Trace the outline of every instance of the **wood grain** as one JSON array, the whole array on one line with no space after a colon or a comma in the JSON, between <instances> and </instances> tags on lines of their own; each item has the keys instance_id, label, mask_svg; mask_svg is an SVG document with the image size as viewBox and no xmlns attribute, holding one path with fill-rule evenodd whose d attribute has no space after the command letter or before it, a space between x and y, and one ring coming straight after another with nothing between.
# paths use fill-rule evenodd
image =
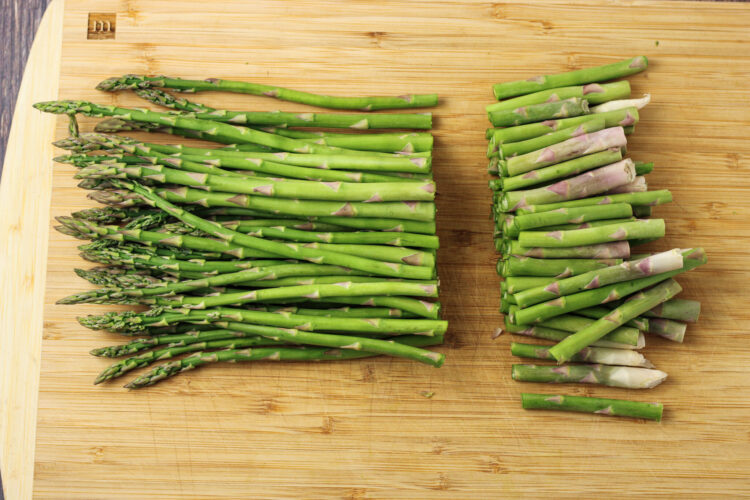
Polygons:
<instances>
[{"instance_id":1,"label":"wood grain","mask_svg":"<svg viewBox=\"0 0 750 500\"><path fill-rule=\"evenodd\" d=\"M439 187L440 270L443 300L451 327L447 364L439 370L391 359L323 365L243 365L203 369L147 390L128 393L116 386L92 387L89 382L105 362L88 356L88 349L121 339L84 329L73 321L80 308L56 306L53 301L84 285L70 270L80 264L73 240L51 231L36 450L35 498L300 498L470 498L610 495L624 489L635 496L742 496L749 491L747 354L743 325L747 323L747 278L749 145L743 139L748 113L747 87L750 8L734 4L513 2L491 4L470 2L221 2L183 1L178 12L173 1L127 2L68 0L65 13L60 96L136 105L133 96L101 94L92 88L103 77L129 72L246 79L333 94L398 94L406 92L438 92L444 99L437 111L435 176ZM691 328L684 346L652 340L646 355L672 376L666 384L646 393L599 388L565 387L567 393L664 401L667 410L662 424L520 410L518 393L550 388L510 381L507 337L492 342L488 335L500 321L484 166L484 105L490 102L492 82L605 63L642 52L652 59L648 73L631 78L635 94L650 91L654 99L629 146L632 158L657 162L649 184L672 189L677 202L656 211L668 220L668 237L653 249L704 245L711 264L680 279L687 297L704 301L703 322ZM66 166L54 166L52 216L88 205ZM205 94L200 98L209 104L238 109L305 109L254 97ZM87 12L118 12L116 40L86 41ZM58 123L57 137L65 135L65 123ZM107 310L90 305L86 312Z\"/></svg>"}]
</instances>

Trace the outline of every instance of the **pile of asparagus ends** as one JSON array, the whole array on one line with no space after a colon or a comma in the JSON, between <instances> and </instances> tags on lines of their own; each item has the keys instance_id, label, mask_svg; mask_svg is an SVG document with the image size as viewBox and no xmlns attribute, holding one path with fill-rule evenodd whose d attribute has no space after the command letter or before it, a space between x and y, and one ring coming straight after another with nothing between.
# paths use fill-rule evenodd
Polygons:
<instances>
[{"instance_id":1,"label":"pile of asparagus ends","mask_svg":"<svg viewBox=\"0 0 750 500\"><path fill-rule=\"evenodd\" d=\"M202 81L129 75L99 83L102 91L130 90L161 109L130 109L81 101L37 102L36 109L70 116L70 136L54 144L70 152L55 161L75 165L81 188L102 205L59 218L58 231L90 242L79 247L83 258L100 266L75 273L99 287L60 299L60 304L134 304L147 308L79 317L81 325L133 337L128 342L92 350L94 356L118 359L95 378L97 384L162 361L124 386L138 389L208 363L258 361L334 361L382 355L396 356L439 367L445 356L426 348L442 344L448 325L440 316L436 270L435 187L431 173L433 136L427 130L433 126L431 113L371 113L375 110L436 106L436 94L389 97L333 97L244 82L210 79ZM254 94L328 108L357 110L349 113L285 112L254 112L217 109L166 92L224 91ZM214 147L192 147L158 135L152 143L113 134L128 131L160 133L215 142ZM80 133L75 115L104 118L91 133Z\"/></svg>"},{"instance_id":2,"label":"pile of asparagus ends","mask_svg":"<svg viewBox=\"0 0 750 500\"><path fill-rule=\"evenodd\" d=\"M497 337L503 332L550 341L555 345L511 342L511 353L518 357L551 361L557 364L513 364L512 379L525 382L594 384L633 389L653 388L668 377L637 351L645 346L644 332L676 342L682 342L688 323L697 321L700 303L676 297L682 289L673 277L707 262L703 248L671 249L657 253L637 253L637 246L665 236L665 220L651 217L652 208L672 200L669 190L649 190L646 178L654 164L626 158L627 137L636 130L640 110L651 100L649 95L631 100L628 80L614 80L646 70L647 58L640 56L608 65L494 85L497 102L486 107L493 127L487 130L490 184L493 193L494 243L501 256L496 268L501 281L501 309L506 323L494 333ZM550 394L522 394L522 407L529 409L552 409L661 420L662 404Z\"/></svg>"}]
</instances>

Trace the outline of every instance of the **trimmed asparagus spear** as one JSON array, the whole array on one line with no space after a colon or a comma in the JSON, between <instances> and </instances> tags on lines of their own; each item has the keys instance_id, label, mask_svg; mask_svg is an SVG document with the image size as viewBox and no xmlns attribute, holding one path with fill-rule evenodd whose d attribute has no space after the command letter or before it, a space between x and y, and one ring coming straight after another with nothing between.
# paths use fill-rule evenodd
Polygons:
<instances>
[{"instance_id":1,"label":"trimmed asparagus spear","mask_svg":"<svg viewBox=\"0 0 750 500\"><path fill-rule=\"evenodd\" d=\"M662 318L651 318L645 317L645 314L627 321L626 325L634 327L646 332L651 333L675 342L683 342L687 327L686 323ZM593 307L576 311L576 314L595 319L602 318L612 311L606 307ZM675 301L680 299L671 299Z\"/></svg>"},{"instance_id":2,"label":"trimmed asparagus spear","mask_svg":"<svg viewBox=\"0 0 750 500\"><path fill-rule=\"evenodd\" d=\"M629 350L595 347L586 347L571 358L573 362L596 363L604 365L629 366L647 368L653 368L654 365L641 354L633 350ZM523 357L537 359L553 359L548 350L549 346L543 345L530 344L511 342L511 354L518 357Z\"/></svg>"},{"instance_id":3,"label":"trimmed asparagus spear","mask_svg":"<svg viewBox=\"0 0 750 500\"><path fill-rule=\"evenodd\" d=\"M525 106L514 109L494 111L488 113L489 119L493 126L500 127L507 127L514 126L547 120L569 117L573 117L589 113L588 102L584 99L574 97L569 99Z\"/></svg>"},{"instance_id":4,"label":"trimmed asparagus spear","mask_svg":"<svg viewBox=\"0 0 750 500\"><path fill-rule=\"evenodd\" d=\"M599 347L603 347L632 350L642 349L645 345L645 338L641 333L636 331L635 334L631 334L632 330L626 332L617 330L591 345ZM511 333L536 338L560 342L574 333L538 325L515 325L511 324L506 321L505 329Z\"/></svg>"},{"instance_id":5,"label":"trimmed asparagus spear","mask_svg":"<svg viewBox=\"0 0 750 500\"><path fill-rule=\"evenodd\" d=\"M670 319L679 321L692 322L698 321L701 305L699 301L683 299L672 299L643 314L649 317Z\"/></svg>"},{"instance_id":6,"label":"trimmed asparagus spear","mask_svg":"<svg viewBox=\"0 0 750 500\"><path fill-rule=\"evenodd\" d=\"M506 259L498 261L497 266L497 271L500 276L553 276L558 278L577 275L597 269L603 269L609 266L621 263L621 259L537 259L525 257L518 257L512 256Z\"/></svg>"},{"instance_id":7,"label":"trimmed asparagus spear","mask_svg":"<svg viewBox=\"0 0 750 500\"><path fill-rule=\"evenodd\" d=\"M616 187L612 189L607 192L609 194L631 193L638 192L646 192L648 189L648 185L646 180L644 176L637 175L631 183L626 184Z\"/></svg>"},{"instance_id":8,"label":"trimmed asparagus spear","mask_svg":"<svg viewBox=\"0 0 750 500\"><path fill-rule=\"evenodd\" d=\"M613 188L631 182L635 176L634 163L627 157L626 159L607 166L598 168L544 187L529 190L517 191L511 191L503 193L499 204L499 209L505 211L513 211L533 205L542 204L550 204L578 199L608 191Z\"/></svg>"},{"instance_id":9,"label":"trimmed asparagus spear","mask_svg":"<svg viewBox=\"0 0 750 500\"><path fill-rule=\"evenodd\" d=\"M648 403L616 399L610 399L561 395L521 393L522 405L523 409L553 410L599 414L603 415L639 418L661 421L663 409L662 403Z\"/></svg>"},{"instance_id":10,"label":"trimmed asparagus spear","mask_svg":"<svg viewBox=\"0 0 750 500\"><path fill-rule=\"evenodd\" d=\"M663 371L651 369L621 366L610 366L598 364L589 364L554 366L546 366L515 364L512 367L512 378L516 381L550 383L583 383L633 389L646 389L655 387L667 378L667 374Z\"/></svg>"},{"instance_id":11,"label":"trimmed asparagus spear","mask_svg":"<svg viewBox=\"0 0 750 500\"><path fill-rule=\"evenodd\" d=\"M640 292L632 298L606 316L596 321L588 327L565 339L551 348L549 352L560 364L570 360L575 353L588 346L617 327L636 317L642 313L671 298L678 294L682 289L678 283L670 278L649 290Z\"/></svg>"},{"instance_id":12,"label":"trimmed asparagus spear","mask_svg":"<svg viewBox=\"0 0 750 500\"><path fill-rule=\"evenodd\" d=\"M650 103L650 94L645 94L642 98L614 100L596 106L591 109L591 113L602 113L629 107L634 107L641 109Z\"/></svg>"},{"instance_id":13,"label":"trimmed asparagus spear","mask_svg":"<svg viewBox=\"0 0 750 500\"><path fill-rule=\"evenodd\" d=\"M578 224L595 220L623 218L632 216L632 207L627 204L610 204L601 206L587 207L580 207L523 215L514 217L508 227L503 227L503 234L511 238L515 237L522 231L545 227L560 224Z\"/></svg>"},{"instance_id":14,"label":"trimmed asparagus spear","mask_svg":"<svg viewBox=\"0 0 750 500\"><path fill-rule=\"evenodd\" d=\"M155 87L166 88L181 92L219 91L234 92L277 98L277 99L333 109L357 109L367 111L386 109L395 109L437 106L438 100L437 94L405 95L394 97L351 97L329 96L309 93L286 88L255 83L225 80L213 78L204 80L193 80L160 76L156 77L151 77L139 75L125 75L121 77L109 78L99 83L96 89L108 91L128 89L139 89Z\"/></svg>"},{"instance_id":15,"label":"trimmed asparagus spear","mask_svg":"<svg viewBox=\"0 0 750 500\"><path fill-rule=\"evenodd\" d=\"M672 198L671 192L667 190L661 190L657 191L648 191L644 193L631 193L599 196L553 203L526 206L517 210L517 215L542 212L562 208L566 208L595 205L602 205L610 203L627 203L633 206L653 206L671 202Z\"/></svg>"},{"instance_id":16,"label":"trimmed asparagus spear","mask_svg":"<svg viewBox=\"0 0 750 500\"><path fill-rule=\"evenodd\" d=\"M412 200L417 201L430 201L434 199L435 186L433 182L417 183L391 182L381 183L323 182L296 180L255 179L248 177L229 177L204 173L186 172L157 165L147 166L134 165L121 167L117 164L93 165L83 168L76 174L75 178L100 177L124 177L136 179L144 179L202 189L259 196L315 200L379 202Z\"/></svg>"},{"instance_id":17,"label":"trimmed asparagus spear","mask_svg":"<svg viewBox=\"0 0 750 500\"><path fill-rule=\"evenodd\" d=\"M580 135L526 154L515 156L499 162L501 170L511 176L518 175L536 169L612 148L624 148L627 141L622 127L613 127L586 134Z\"/></svg>"},{"instance_id":18,"label":"trimmed asparagus spear","mask_svg":"<svg viewBox=\"0 0 750 500\"><path fill-rule=\"evenodd\" d=\"M156 104L183 111L193 112L197 118L212 120L235 124L292 127L350 128L359 130L368 129L406 128L425 129L432 128L431 113L371 114L295 113L277 111L269 112L256 112L219 110L200 104L191 102L181 97L176 97L155 88L142 88L135 91L138 96ZM614 99L619 99L627 95L619 95Z\"/></svg>"},{"instance_id":19,"label":"trimmed asparagus spear","mask_svg":"<svg viewBox=\"0 0 750 500\"><path fill-rule=\"evenodd\" d=\"M490 180L490 186L494 189L493 182L500 189L504 191L513 191L582 173L594 168L612 164L622 160L622 153L620 148L614 148L576 158L543 168L535 169L519 175Z\"/></svg>"},{"instance_id":20,"label":"trimmed asparagus spear","mask_svg":"<svg viewBox=\"0 0 750 500\"><path fill-rule=\"evenodd\" d=\"M514 143L498 144L491 140L488 152L488 158L497 155L501 159L506 159L538 150L548 146L562 142L571 138L598 131L605 128L605 121L602 117L594 120L588 121L576 126L570 127L529 140Z\"/></svg>"},{"instance_id":21,"label":"trimmed asparagus spear","mask_svg":"<svg viewBox=\"0 0 750 500\"><path fill-rule=\"evenodd\" d=\"M549 319L536 325L544 328L567 333L569 335L574 333L589 326L597 320L570 314L566 314ZM605 340L621 344L625 344L631 346L638 346L641 338L641 333L638 328L630 326L620 326L612 331L606 336ZM511 322L509 316L506 315L504 319L505 328L509 331L514 333L519 330L523 330L529 325L516 325ZM568 335L556 334L559 336L558 341L563 340Z\"/></svg>"},{"instance_id":22,"label":"trimmed asparagus spear","mask_svg":"<svg viewBox=\"0 0 750 500\"><path fill-rule=\"evenodd\" d=\"M512 255L520 257L530 257L544 259L575 258L594 259L626 258L630 257L630 248L627 241L623 241L575 247L559 248L525 247L521 246L517 240L503 240L503 245L500 250L503 255Z\"/></svg>"},{"instance_id":23,"label":"trimmed asparagus spear","mask_svg":"<svg viewBox=\"0 0 750 500\"><path fill-rule=\"evenodd\" d=\"M527 289L539 286L544 286L556 280L554 277L539 277L517 276L515 277L506 277L501 283L501 291L514 294Z\"/></svg>"},{"instance_id":24,"label":"trimmed asparagus spear","mask_svg":"<svg viewBox=\"0 0 750 500\"><path fill-rule=\"evenodd\" d=\"M493 86L493 92L498 100L530 93L552 88L561 87L568 85L579 85L619 78L637 73L646 69L649 63L645 56L638 56L633 58L611 64L561 73L539 76L525 80L501 83Z\"/></svg>"},{"instance_id":25,"label":"trimmed asparagus spear","mask_svg":"<svg viewBox=\"0 0 750 500\"><path fill-rule=\"evenodd\" d=\"M683 268L648 277L625 282L617 283L571 295L563 296L548 302L538 304L522 309L513 312L513 321L522 325L541 321L567 313L617 300L654 285L666 279L704 264L707 260L705 251L701 248L682 250L683 260Z\"/></svg>"},{"instance_id":26,"label":"trimmed asparagus spear","mask_svg":"<svg viewBox=\"0 0 750 500\"><path fill-rule=\"evenodd\" d=\"M577 126L598 118L605 118L605 127L623 126L627 135L629 129L639 122L639 116L637 108L633 107L595 115L585 115L555 120L548 120L541 122L506 128L492 128L487 132L488 138L493 140L497 144L504 144L529 140L566 128Z\"/></svg>"},{"instance_id":27,"label":"trimmed asparagus spear","mask_svg":"<svg viewBox=\"0 0 750 500\"><path fill-rule=\"evenodd\" d=\"M577 246L643 238L656 238L663 237L665 233L664 219L639 219L635 221L592 228L567 231L553 231L545 233L530 231L522 231L519 235L518 240L521 245L529 247L564 247Z\"/></svg>"},{"instance_id":28,"label":"trimmed asparagus spear","mask_svg":"<svg viewBox=\"0 0 750 500\"><path fill-rule=\"evenodd\" d=\"M680 251L676 249L656 254L639 260L624 262L618 265L560 280L544 286L525 290L514 295L517 304L523 308L541 302L548 301L560 296L568 295L582 291L597 288L611 284L659 274L678 269L683 268L683 257Z\"/></svg>"},{"instance_id":29,"label":"trimmed asparagus spear","mask_svg":"<svg viewBox=\"0 0 750 500\"><path fill-rule=\"evenodd\" d=\"M539 91L488 105L485 110L489 113L519 108L519 107L558 101L571 98L581 98L587 100L591 105L604 103L615 100L619 100L630 96L630 85L628 81L624 80L605 84L592 84L580 86L568 86Z\"/></svg>"}]
</instances>

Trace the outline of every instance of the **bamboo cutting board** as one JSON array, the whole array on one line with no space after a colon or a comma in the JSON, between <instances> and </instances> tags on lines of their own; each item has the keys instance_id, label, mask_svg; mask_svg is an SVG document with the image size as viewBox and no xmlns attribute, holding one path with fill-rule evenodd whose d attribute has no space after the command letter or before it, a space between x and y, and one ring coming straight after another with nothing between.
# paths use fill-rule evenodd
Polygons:
<instances>
[{"instance_id":1,"label":"bamboo cutting board","mask_svg":"<svg viewBox=\"0 0 750 500\"><path fill-rule=\"evenodd\" d=\"M71 270L84 265L75 249L79 242L50 229L33 486L34 498L461 498L622 496L750 495L750 386L747 339L750 226L750 145L744 138L750 119L749 78L750 6L731 4L615 2L346 2L66 0L58 97L128 105L140 104L134 95L98 93L93 86L103 78L128 72L251 80L323 93L350 95L438 92L442 99L436 113L435 177L438 184L441 296L451 327L441 370L391 358L324 364L252 364L207 367L141 391L128 392L116 385L92 386L91 381L106 362L86 354L92 348L122 341L117 335L89 331L75 323L76 314L102 312L113 307L55 305L55 300L87 286ZM500 324L498 281L494 268L483 132L487 125L483 107L492 101L491 83L606 63L639 53L650 57L650 70L630 79L636 96L648 91L653 97L628 145L631 157L658 165L648 180L653 189L670 188L676 201L655 211L667 220L668 235L651 249L705 246L710 264L680 278L685 297L703 301L702 321L691 326L683 346L650 338L645 354L671 377L656 389L640 392L609 388L523 384L510 380L509 336L490 340L491 331ZM522 411L518 393L557 390L570 394L662 401L667 409L662 424L585 415ZM90 206L67 166L53 166L51 216ZM250 96L201 94L198 100L228 109L307 110L304 106ZM89 12L116 13L115 39L86 39ZM55 138L66 136L66 122L58 121Z\"/></svg>"}]
</instances>

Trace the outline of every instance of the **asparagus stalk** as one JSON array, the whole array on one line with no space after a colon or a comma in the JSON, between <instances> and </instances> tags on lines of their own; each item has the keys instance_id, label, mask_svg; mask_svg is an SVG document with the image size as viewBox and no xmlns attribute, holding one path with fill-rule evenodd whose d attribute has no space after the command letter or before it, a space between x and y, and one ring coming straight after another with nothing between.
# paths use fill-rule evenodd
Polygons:
<instances>
[{"instance_id":1,"label":"asparagus stalk","mask_svg":"<svg viewBox=\"0 0 750 500\"><path fill-rule=\"evenodd\" d=\"M646 180L644 176L637 175L632 182L616 187L612 189L607 192L609 194L631 193L638 192L646 192L648 189L648 185Z\"/></svg>"},{"instance_id":2,"label":"asparagus stalk","mask_svg":"<svg viewBox=\"0 0 750 500\"><path fill-rule=\"evenodd\" d=\"M544 328L567 333L567 335L556 333L558 341L562 340L568 336L591 325L597 320L571 314L567 314L548 319L536 325ZM631 326L620 326L608 333L604 340L630 346L628 349L633 349L633 346L638 346L642 336L640 330ZM509 316L506 315L504 321L505 328L509 331L514 333L520 330L524 330L528 325L517 325L511 322Z\"/></svg>"},{"instance_id":3,"label":"asparagus stalk","mask_svg":"<svg viewBox=\"0 0 750 500\"><path fill-rule=\"evenodd\" d=\"M558 297L596 288L611 284L664 273L683 268L683 256L679 250L675 249L633 261L627 261L617 265L556 281L542 287L538 287L525 290L514 295L515 302L522 308Z\"/></svg>"},{"instance_id":4,"label":"asparagus stalk","mask_svg":"<svg viewBox=\"0 0 750 500\"><path fill-rule=\"evenodd\" d=\"M591 104L601 104L609 101L622 99L630 96L630 85L628 81L624 80L606 84L595 83L581 86L569 86L539 91L488 105L486 109L488 113L515 109L520 107L558 101L571 98L579 98L587 100Z\"/></svg>"},{"instance_id":5,"label":"asparagus stalk","mask_svg":"<svg viewBox=\"0 0 750 500\"><path fill-rule=\"evenodd\" d=\"M588 364L557 366L546 366L515 364L512 367L512 378L516 381L550 383L583 383L633 389L646 389L655 387L667 378L667 374L661 370L623 366L610 366L598 364Z\"/></svg>"},{"instance_id":6,"label":"asparagus stalk","mask_svg":"<svg viewBox=\"0 0 750 500\"><path fill-rule=\"evenodd\" d=\"M633 107L594 115L586 115L527 124L519 126L498 129L492 128L487 132L488 138L493 140L497 144L505 144L529 140L566 128L578 126L598 118L605 118L605 128L620 126L625 128L627 134L629 129L639 122L639 114L637 108Z\"/></svg>"},{"instance_id":7,"label":"asparagus stalk","mask_svg":"<svg viewBox=\"0 0 750 500\"><path fill-rule=\"evenodd\" d=\"M529 247L566 247L577 246L643 238L659 238L664 236L665 232L664 219L639 219L635 221L592 228L567 231L553 231L545 233L530 231L522 231L519 235L518 240L521 245Z\"/></svg>"},{"instance_id":8,"label":"asparagus stalk","mask_svg":"<svg viewBox=\"0 0 750 500\"><path fill-rule=\"evenodd\" d=\"M626 325L634 327L646 332L651 333L675 342L681 343L683 342L687 327L686 323L662 318L651 318L645 317L645 314L627 321ZM609 314L611 310L605 307L593 307L576 311L577 314L584 316L588 318L599 319ZM671 299L675 301L680 299Z\"/></svg>"},{"instance_id":9,"label":"asparagus stalk","mask_svg":"<svg viewBox=\"0 0 750 500\"><path fill-rule=\"evenodd\" d=\"M616 399L610 399L562 395L521 393L522 405L523 409L554 410L599 414L604 415L638 418L661 421L663 409L662 403L648 403Z\"/></svg>"},{"instance_id":10,"label":"asparagus stalk","mask_svg":"<svg viewBox=\"0 0 750 500\"><path fill-rule=\"evenodd\" d=\"M525 257L518 257L512 256L506 259L498 261L497 266L497 271L500 276L552 276L557 278L577 275L598 269L602 269L621 263L622 259L537 259Z\"/></svg>"},{"instance_id":11,"label":"asparagus stalk","mask_svg":"<svg viewBox=\"0 0 750 500\"><path fill-rule=\"evenodd\" d=\"M363 156L372 155L378 153L337 148L313 144L301 140L284 137L245 127L239 127L230 124L195 118L190 114L184 115L157 112L144 109L137 109L121 108L109 105L103 106L85 101L51 101L34 103L35 108L45 112L70 115L77 114L93 117L115 116L132 121L149 123L198 131L210 137L220 135L235 143L242 144L253 143L280 150L301 153L332 154L345 154L355 156Z\"/></svg>"},{"instance_id":12,"label":"asparagus stalk","mask_svg":"<svg viewBox=\"0 0 750 500\"><path fill-rule=\"evenodd\" d=\"M602 205L610 203L627 203L633 206L653 206L671 202L672 198L671 192L667 190L661 190L657 191L648 191L644 193L630 193L599 196L554 203L524 206L517 211L517 215L547 211L562 208L566 208L596 205Z\"/></svg>"},{"instance_id":13,"label":"asparagus stalk","mask_svg":"<svg viewBox=\"0 0 750 500\"><path fill-rule=\"evenodd\" d=\"M519 232L560 224L578 224L594 220L613 219L632 216L632 207L627 204L610 204L601 206L567 208L546 212L516 216L508 226L503 228L503 233L511 238L518 236Z\"/></svg>"},{"instance_id":14,"label":"asparagus stalk","mask_svg":"<svg viewBox=\"0 0 750 500\"><path fill-rule=\"evenodd\" d=\"M524 336L559 342L574 333L538 325L515 325L506 322L505 328L511 333ZM591 346L633 350L642 349L645 345L645 340L643 335L638 332L634 341L629 331L626 335L624 332L612 332ZM625 342L620 341L625 339Z\"/></svg>"},{"instance_id":15,"label":"asparagus stalk","mask_svg":"<svg viewBox=\"0 0 750 500\"><path fill-rule=\"evenodd\" d=\"M551 301L534 305L514 312L513 321L521 325L541 321L567 313L617 300L654 285L685 271L698 267L707 261L706 252L701 248L682 250L683 260L683 268L652 276L614 284L570 295L560 297Z\"/></svg>"},{"instance_id":16,"label":"asparagus stalk","mask_svg":"<svg viewBox=\"0 0 750 500\"><path fill-rule=\"evenodd\" d=\"M634 216L638 218L646 218L652 216L652 207L640 205L641 206L633 206L633 212Z\"/></svg>"},{"instance_id":17,"label":"asparagus stalk","mask_svg":"<svg viewBox=\"0 0 750 500\"><path fill-rule=\"evenodd\" d=\"M499 209L505 211L513 211L533 205L542 204L551 204L584 198L593 195L605 192L615 187L632 182L635 176L634 163L627 157L626 159L610 165L586 172L577 176L566 179L544 187L529 190L504 192L500 200ZM569 205L557 208L570 208ZM576 206L584 206L592 204L584 204Z\"/></svg>"},{"instance_id":18,"label":"asparagus stalk","mask_svg":"<svg viewBox=\"0 0 750 500\"><path fill-rule=\"evenodd\" d=\"M560 364L570 360L573 355L597 340L613 329L636 317L646 311L678 294L682 289L678 283L670 278L649 290L640 292L632 298L606 316L596 321L588 327L563 340L551 348L549 352Z\"/></svg>"},{"instance_id":19,"label":"asparagus stalk","mask_svg":"<svg viewBox=\"0 0 750 500\"><path fill-rule=\"evenodd\" d=\"M656 318L662 318L688 322L694 322L698 321L701 305L699 301L683 299L672 299L643 314L646 316Z\"/></svg>"},{"instance_id":20,"label":"asparagus stalk","mask_svg":"<svg viewBox=\"0 0 750 500\"><path fill-rule=\"evenodd\" d=\"M503 244L500 250L503 255L544 259L574 258L591 259L605 259L620 258L625 259L630 257L630 248L627 241L623 241L593 245L588 245L576 247L558 248L526 247L521 246L517 240L503 240Z\"/></svg>"},{"instance_id":21,"label":"asparagus stalk","mask_svg":"<svg viewBox=\"0 0 750 500\"><path fill-rule=\"evenodd\" d=\"M501 283L501 289L505 292L512 294L514 294L520 291L539 286L544 286L556 280L554 277L541 277L519 276L514 277L506 277ZM543 259L548 257L539 257Z\"/></svg>"},{"instance_id":22,"label":"asparagus stalk","mask_svg":"<svg viewBox=\"0 0 750 500\"><path fill-rule=\"evenodd\" d=\"M290 127L350 128L358 130L400 128L427 129L432 128L431 113L425 113L374 114L370 113L353 114L311 113L294 113L277 111L269 112L256 112L219 110L204 105L191 102L181 97L175 97L156 88L142 88L135 91L137 95L153 103L177 110L193 112L197 118L212 120L233 124ZM619 94L616 99L628 96Z\"/></svg>"},{"instance_id":23,"label":"asparagus stalk","mask_svg":"<svg viewBox=\"0 0 750 500\"><path fill-rule=\"evenodd\" d=\"M539 76L525 80L502 83L493 86L493 92L498 100L530 93L552 88L561 87L568 85L579 85L619 78L637 73L646 69L649 63L645 56L638 56L633 58L611 64L561 73Z\"/></svg>"},{"instance_id":24,"label":"asparagus stalk","mask_svg":"<svg viewBox=\"0 0 750 500\"><path fill-rule=\"evenodd\" d=\"M490 181L490 186L493 190L496 186L504 191L515 191L528 187L583 173L594 168L612 164L622 160L622 153L620 148L613 148L607 150L576 158L543 168L535 169L519 175L499 178Z\"/></svg>"},{"instance_id":25,"label":"asparagus stalk","mask_svg":"<svg viewBox=\"0 0 750 500\"><path fill-rule=\"evenodd\" d=\"M556 119L584 115L589 113L588 101L584 99L574 97L569 99L525 106L514 109L501 110L488 112L489 119L493 126L498 127L508 127L526 124L545 120Z\"/></svg>"},{"instance_id":26,"label":"asparagus stalk","mask_svg":"<svg viewBox=\"0 0 750 500\"><path fill-rule=\"evenodd\" d=\"M406 183L400 182L375 183L323 182L296 180L255 179L248 177L229 177L204 173L186 172L157 165L148 167L134 165L121 167L115 163L108 165L93 165L83 168L76 174L75 178L100 177L125 177L133 179L150 180L208 190L228 193L249 194L256 196L317 200L374 202L411 200L418 201L434 201L435 186L433 182Z\"/></svg>"},{"instance_id":27,"label":"asparagus stalk","mask_svg":"<svg viewBox=\"0 0 750 500\"><path fill-rule=\"evenodd\" d=\"M152 77L137 75L125 75L104 80L97 85L98 90L113 91L127 89L139 89L155 87L171 89L180 92L220 91L244 93L248 94L271 97L287 101L334 109L356 109L366 111L390 109L429 107L437 105L438 99L437 94L405 95L394 97L351 97L329 96L309 93L276 86L265 85L256 83L233 81L213 78L204 80L194 80L164 77Z\"/></svg>"},{"instance_id":28,"label":"asparagus stalk","mask_svg":"<svg viewBox=\"0 0 750 500\"><path fill-rule=\"evenodd\" d=\"M629 107L634 107L641 109L650 103L650 94L645 94L643 98L614 100L596 106L591 109L591 113L602 113L624 108Z\"/></svg>"},{"instance_id":29,"label":"asparagus stalk","mask_svg":"<svg viewBox=\"0 0 750 500\"><path fill-rule=\"evenodd\" d=\"M528 153L562 142L571 138L598 131L605 128L605 121L602 117L576 126L570 127L529 140L514 143L502 144L497 144L491 139L487 157L497 156L503 160Z\"/></svg>"},{"instance_id":30,"label":"asparagus stalk","mask_svg":"<svg viewBox=\"0 0 750 500\"><path fill-rule=\"evenodd\" d=\"M574 355L570 361L588 363L595 363L604 365L625 366L648 368L653 368L654 365L641 354L633 350L629 350L595 347L587 347ZM548 350L549 346L530 344L511 342L511 354L518 357L538 359L553 359Z\"/></svg>"},{"instance_id":31,"label":"asparagus stalk","mask_svg":"<svg viewBox=\"0 0 750 500\"><path fill-rule=\"evenodd\" d=\"M501 170L508 175L514 176L528 172L532 170L551 165L590 154L608 150L612 148L624 148L627 141L622 127L613 127L586 134L583 134L529 153L499 161Z\"/></svg>"}]
</instances>

